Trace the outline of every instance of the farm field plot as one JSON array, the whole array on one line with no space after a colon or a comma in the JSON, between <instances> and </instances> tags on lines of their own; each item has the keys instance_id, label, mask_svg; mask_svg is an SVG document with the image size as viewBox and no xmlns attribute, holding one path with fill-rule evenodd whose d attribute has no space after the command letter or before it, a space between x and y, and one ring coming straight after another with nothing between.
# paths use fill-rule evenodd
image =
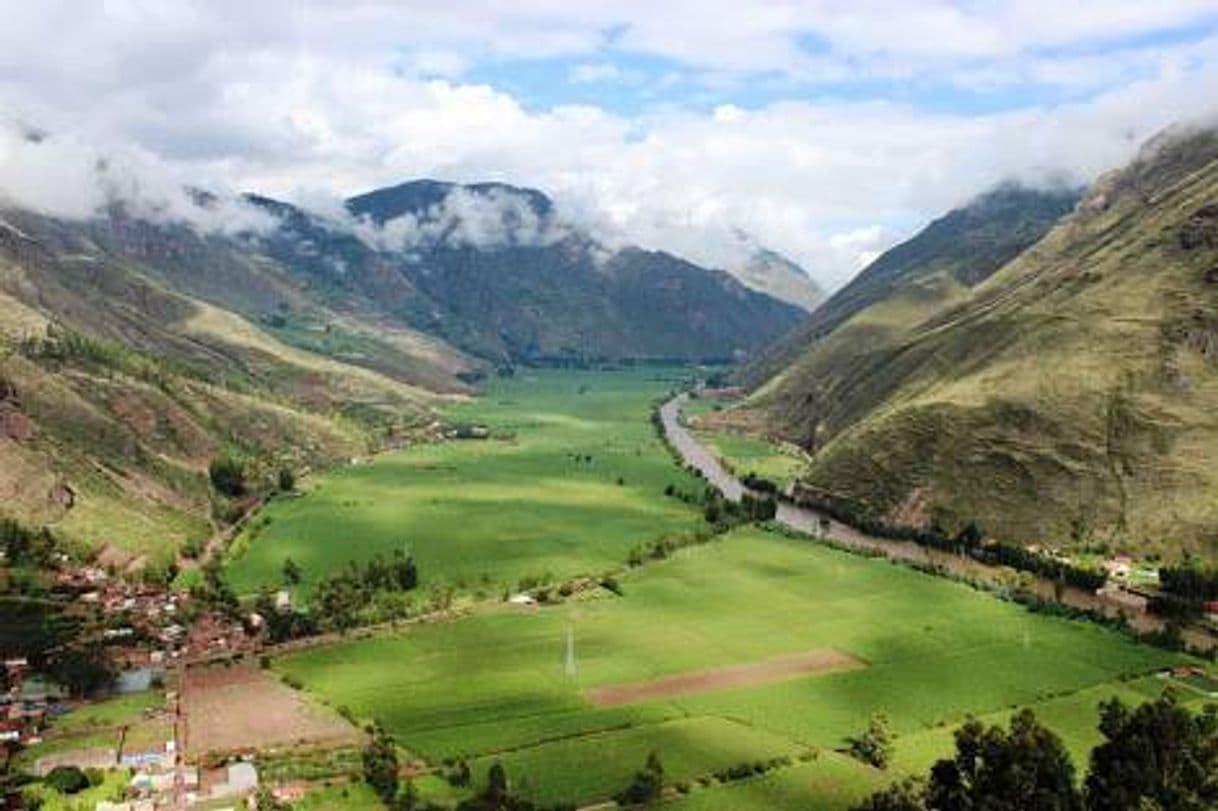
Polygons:
<instances>
[{"instance_id":1,"label":"farm field plot","mask_svg":"<svg viewBox=\"0 0 1218 811\"><path fill-rule=\"evenodd\" d=\"M663 493L669 483L687 492L700 492L703 484L674 464L647 419L651 402L674 387L680 373L648 369L616 372L533 371L493 381L480 399L452 407L446 415L454 423L484 424L492 430L491 439L456 440L394 452L320 477L303 497L273 502L235 544L229 565L229 579L240 594L279 583L283 561L289 556L302 567L306 584L349 562L408 548L418 563L422 583L514 585L520 578L551 575L557 578L596 573L623 563L634 545L671 533L691 529L701 522L700 511Z\"/></svg>"},{"instance_id":2,"label":"farm field plot","mask_svg":"<svg viewBox=\"0 0 1218 811\"><path fill-rule=\"evenodd\" d=\"M909 764L946 753L951 740L946 728L970 714L1001 714L1016 706L1037 705L1082 691L1078 710L1056 714L1065 733L1095 720L1083 710L1121 688L1119 680L1183 660L1096 626L1037 615L946 580L757 529L741 529L714 543L681 551L673 559L639 569L623 580L624 596L530 611L493 611L449 623L292 654L274 664L332 704L387 725L403 746L433 761L452 756L502 760L510 773L525 779L537 799L584 801L605 796L610 782L628 777L652 748L673 760L672 780L686 779L732 765L816 748L827 761L790 767L750 782L795 792L798 785L842 784L840 797L854 797L856 783L842 775L872 773L827 752L861 730L872 712L886 711L900 737L911 736ZM678 695L610 707L595 707L585 695L589 689L756 663L818 650L836 650L866 665L768 684ZM758 737L741 751L723 744L728 729ZM683 801L695 808L713 807L714 788L696 791ZM928 730L946 737L923 742L919 753L913 737ZM588 761L588 768L563 766Z\"/></svg>"},{"instance_id":3,"label":"farm field plot","mask_svg":"<svg viewBox=\"0 0 1218 811\"><path fill-rule=\"evenodd\" d=\"M317 704L253 666L247 665L196 666L187 670L182 698L186 732L182 747L192 756L314 744L333 746L356 745L362 742L363 735L331 709Z\"/></svg>"}]
</instances>

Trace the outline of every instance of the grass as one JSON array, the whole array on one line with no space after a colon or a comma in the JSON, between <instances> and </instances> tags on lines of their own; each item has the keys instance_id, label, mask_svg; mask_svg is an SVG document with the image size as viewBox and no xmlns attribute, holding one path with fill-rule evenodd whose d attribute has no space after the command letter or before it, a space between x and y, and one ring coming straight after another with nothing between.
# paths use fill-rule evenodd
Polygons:
<instances>
[{"instance_id":1,"label":"grass","mask_svg":"<svg viewBox=\"0 0 1218 811\"><path fill-rule=\"evenodd\" d=\"M595 573L620 565L636 543L694 528L701 520L697 510L662 494L668 483L693 492L702 486L688 474L675 468L646 418L650 402L674 386L674 374L642 370L612 373L538 371L492 383L482 400L452 407L447 416L454 422L487 423L495 434L490 440L455 440L382 455L365 464L348 467L314 481L305 496L270 504L261 520L235 543L229 577L240 594L278 583L284 559L291 556L304 570L305 587L344 564L407 547L418 562L422 584L514 584L521 578Z\"/></svg>"},{"instance_id":2,"label":"grass","mask_svg":"<svg viewBox=\"0 0 1218 811\"><path fill-rule=\"evenodd\" d=\"M360 781L347 784L320 788L309 792L298 802L293 803L292 808L296 811L327 811L338 808L348 811L382 811L384 806L370 786Z\"/></svg>"},{"instance_id":3,"label":"grass","mask_svg":"<svg viewBox=\"0 0 1218 811\"><path fill-rule=\"evenodd\" d=\"M116 802L123 800L131 775L128 769L106 771L103 783L72 795L65 795L50 787L40 783L31 784L22 791L28 807L37 807L45 811L87 811L95 808L98 803L104 801ZM31 801L36 802L41 801L40 805L32 805Z\"/></svg>"},{"instance_id":4,"label":"grass","mask_svg":"<svg viewBox=\"0 0 1218 811\"><path fill-rule=\"evenodd\" d=\"M802 749L788 739L733 721L716 717L695 717L563 740L476 760L470 763L480 789L491 764L499 760L525 795L542 805L563 802L590 803L610 796L626 787L652 751L661 752L667 780L690 781L711 771L743 763L782 757L795 757Z\"/></svg>"},{"instance_id":5,"label":"grass","mask_svg":"<svg viewBox=\"0 0 1218 811\"><path fill-rule=\"evenodd\" d=\"M785 451L775 443L730 430L695 430L695 434L701 442L708 446L717 457L739 476L752 473L774 482L784 488L795 480L806 467L806 463L790 452Z\"/></svg>"},{"instance_id":6,"label":"grass","mask_svg":"<svg viewBox=\"0 0 1218 811\"><path fill-rule=\"evenodd\" d=\"M112 749L117 751L119 740L119 732L104 732L88 733L66 737L56 737L44 738L41 742L22 749L14 756L13 765L18 768L29 769L42 757L77 751L95 749Z\"/></svg>"},{"instance_id":7,"label":"grass","mask_svg":"<svg viewBox=\"0 0 1218 811\"><path fill-rule=\"evenodd\" d=\"M790 752L809 746L831 750L863 727L872 712L886 711L908 749L901 756L909 765L946 753L951 737L918 741L918 734L942 734L968 714L997 715L1021 705L1045 705L1067 733L1084 736L1094 720L1085 710L1110 692L1125 694L1119 680L1183 660L1093 625L1037 615L957 584L897 566L754 529L743 529L710 546L691 548L622 580L625 596L536 611L493 611L450 623L297 653L274 664L335 705L383 722L404 746L428 758L497 756L527 777L532 791L548 800L600 798L634 770L653 747L672 762L674 778L714 770L733 757L752 762L767 752ZM594 708L583 699L581 688L745 662L819 648L836 648L866 661L866 669L612 708ZM830 758L814 768L801 766L756 781L756 791L790 792L825 781L841 789L814 795L835 809L871 782L848 777L858 769ZM568 677L563 665L567 627L575 627L578 673ZM684 801L695 805L720 801L711 794L751 790L735 787L696 792ZM726 732L744 730L748 744L736 751ZM1077 706L1050 702L1077 693Z\"/></svg>"},{"instance_id":8,"label":"grass","mask_svg":"<svg viewBox=\"0 0 1218 811\"><path fill-rule=\"evenodd\" d=\"M164 703L163 692L158 690L150 690L120 696L93 703L81 705L55 721L52 729L54 736L67 736L83 733L100 728L107 728L131 724L142 720L147 711L163 709Z\"/></svg>"},{"instance_id":9,"label":"grass","mask_svg":"<svg viewBox=\"0 0 1218 811\"><path fill-rule=\"evenodd\" d=\"M696 790L664 807L676 811L735 811L748 808L770 811L836 811L853 805L888 782L883 774L835 752L823 752L815 761L774 772L758 778Z\"/></svg>"}]
</instances>

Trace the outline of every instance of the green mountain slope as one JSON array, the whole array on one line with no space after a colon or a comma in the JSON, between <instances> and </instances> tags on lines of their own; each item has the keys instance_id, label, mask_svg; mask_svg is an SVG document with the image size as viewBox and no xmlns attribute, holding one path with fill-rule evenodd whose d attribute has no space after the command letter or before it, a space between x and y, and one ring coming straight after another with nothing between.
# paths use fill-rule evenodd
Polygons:
<instances>
[{"instance_id":1,"label":"green mountain slope","mask_svg":"<svg viewBox=\"0 0 1218 811\"><path fill-rule=\"evenodd\" d=\"M239 450L271 469L281 464L297 469L328 464L360 454L423 421L436 395L419 383L453 391L463 387L452 375L471 367L463 357L435 341L361 320L355 314L327 309L282 268L226 237L205 237L184 226L161 226L127 220L118 212L95 221L69 223L10 209L0 216L0 513L55 528L65 539L106 550L109 561L167 560L180 545L207 537L213 530L212 496L204 473L210 460L222 451Z\"/></svg>"},{"instance_id":2,"label":"green mountain slope","mask_svg":"<svg viewBox=\"0 0 1218 811\"><path fill-rule=\"evenodd\" d=\"M1127 169L1100 180L1076 210L1037 243L970 290L963 285L986 268L929 277L841 321L754 395L778 430L817 449L809 481L890 519L914 524L936 521L950 528L974 519L999 538L1023 542L1080 543L1097 540L1177 554L1181 549L1218 550L1218 369L1218 136L1210 132L1179 135L1153 142Z\"/></svg>"},{"instance_id":3,"label":"green mountain slope","mask_svg":"<svg viewBox=\"0 0 1218 811\"><path fill-rule=\"evenodd\" d=\"M854 317L862 329L853 337L871 341L877 332L903 328L925 312L951 302L957 296L989 276L1043 236L1077 202L1079 191L1068 189L1044 191L1006 183L938 219L909 240L885 252L819 307L792 333L745 369L742 375L755 386L798 360L812 347Z\"/></svg>"}]
</instances>

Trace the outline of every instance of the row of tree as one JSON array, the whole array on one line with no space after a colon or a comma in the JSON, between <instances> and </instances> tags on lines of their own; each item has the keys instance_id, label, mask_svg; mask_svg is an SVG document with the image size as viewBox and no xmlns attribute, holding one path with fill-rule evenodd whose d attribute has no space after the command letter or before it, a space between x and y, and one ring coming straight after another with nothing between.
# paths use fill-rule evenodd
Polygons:
<instances>
[{"instance_id":1,"label":"row of tree","mask_svg":"<svg viewBox=\"0 0 1218 811\"><path fill-rule=\"evenodd\" d=\"M955 756L937 761L924 778L904 781L870 797L854 811L1206 811L1218 808L1218 707L1211 706L1199 714L1190 713L1169 694L1131 710L1115 698L1101 705L1100 731L1105 740L1092 751L1089 771L1080 789L1071 757L1059 737L1039 723L1030 709L1016 713L1007 729L971 720L955 733Z\"/></svg>"},{"instance_id":2,"label":"row of tree","mask_svg":"<svg viewBox=\"0 0 1218 811\"><path fill-rule=\"evenodd\" d=\"M1151 603L1151 610L1162 616L1179 619L1195 619L1204 613L1205 602L1218 601L1218 569L1204 568L1194 561L1190 560L1178 566L1167 566L1159 568L1160 593Z\"/></svg>"},{"instance_id":3,"label":"row of tree","mask_svg":"<svg viewBox=\"0 0 1218 811\"><path fill-rule=\"evenodd\" d=\"M894 524L881 518L852 500L814 494L804 490L799 502L869 535L896 540L911 541L919 545L959 555L967 555L983 563L1004 566L1031 573L1055 582L1093 592L1107 583L1107 573L1101 570L1079 566L1019 546L986 539L983 530L974 522L967 523L953 535L935 522L928 527L916 527Z\"/></svg>"}]
</instances>

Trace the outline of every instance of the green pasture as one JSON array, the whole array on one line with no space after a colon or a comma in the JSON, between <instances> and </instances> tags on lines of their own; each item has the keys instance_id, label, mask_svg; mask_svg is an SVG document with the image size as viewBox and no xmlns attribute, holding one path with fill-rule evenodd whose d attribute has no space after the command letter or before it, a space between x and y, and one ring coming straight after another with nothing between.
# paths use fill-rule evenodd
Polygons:
<instances>
[{"instance_id":1,"label":"green pasture","mask_svg":"<svg viewBox=\"0 0 1218 811\"><path fill-rule=\"evenodd\" d=\"M770 773L764 776L707 788L698 788L664 807L673 811L739 811L744 808L768 811L841 811L861 801L888 782L885 774L836 752L821 752L815 761Z\"/></svg>"},{"instance_id":2,"label":"green pasture","mask_svg":"<svg viewBox=\"0 0 1218 811\"><path fill-rule=\"evenodd\" d=\"M792 453L786 451L774 443L734 431L722 430L709 431L700 429L694 431L695 436L738 476L742 477L751 472L784 487L792 483L806 466L804 461Z\"/></svg>"},{"instance_id":3,"label":"green pasture","mask_svg":"<svg viewBox=\"0 0 1218 811\"><path fill-rule=\"evenodd\" d=\"M147 713L164 708L164 692L159 690L149 690L114 697L79 705L55 721L50 731L53 736L83 734L93 730L129 725L143 720Z\"/></svg>"},{"instance_id":4,"label":"green pasture","mask_svg":"<svg viewBox=\"0 0 1218 811\"><path fill-rule=\"evenodd\" d=\"M571 738L479 759L470 763L479 788L484 783L487 771L494 761L500 761L519 785L524 780L529 795L541 805L565 802L590 803L609 797L627 785L652 751L662 753L666 781L690 782L711 771L743 763L782 757L795 758L803 749L788 739L742 723L708 715Z\"/></svg>"},{"instance_id":5,"label":"green pasture","mask_svg":"<svg viewBox=\"0 0 1218 811\"><path fill-rule=\"evenodd\" d=\"M633 545L667 534L692 529L701 521L699 511L662 493L670 483L685 491L700 491L701 483L674 465L647 418L651 403L678 384L679 372L648 369L618 372L530 371L492 382L483 397L454 407L445 415L450 422L488 425L491 439L452 440L391 453L316 478L301 497L274 501L235 543L229 561L229 578L240 594L279 583L284 559L290 557L302 567L306 585L348 563L406 548L415 556L423 583L514 585L520 578L594 574L623 563Z\"/></svg>"},{"instance_id":6,"label":"green pasture","mask_svg":"<svg viewBox=\"0 0 1218 811\"><path fill-rule=\"evenodd\" d=\"M433 761L463 755L483 767L497 757L541 799L583 801L609 795L655 749L672 764L670 780L679 781L729 765L818 748L823 761L780 770L742 785L698 789L680 802L695 807L797 807L783 800L767 805L761 798L815 785L824 808L840 808L872 782L869 771L831 755L877 711L887 712L900 736L898 762L914 770L950 749L950 727L971 714L998 717L1021 705L1045 707L1046 718L1078 752L1090 741L1098 701L1112 693L1127 696L1141 683L1120 681L1182 660L1097 626L1038 615L941 578L756 529L743 529L707 546L690 548L623 578L624 596L531 610L494 609L458 621L292 654L274 663L331 704L385 724L405 748ZM592 707L582 689L826 648L838 649L867 663L862 669L611 708ZM576 673L565 668L568 633L574 638ZM754 797L741 806L723 797Z\"/></svg>"}]
</instances>

